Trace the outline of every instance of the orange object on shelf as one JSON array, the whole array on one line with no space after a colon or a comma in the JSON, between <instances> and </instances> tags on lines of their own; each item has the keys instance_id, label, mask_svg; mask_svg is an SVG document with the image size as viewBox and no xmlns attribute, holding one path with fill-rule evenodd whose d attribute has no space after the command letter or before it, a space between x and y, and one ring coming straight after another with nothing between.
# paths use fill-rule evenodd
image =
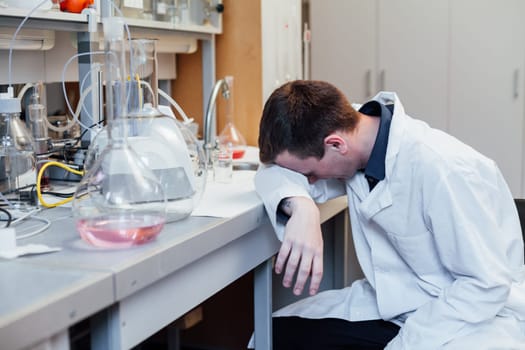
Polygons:
<instances>
[{"instance_id":1,"label":"orange object on shelf","mask_svg":"<svg viewBox=\"0 0 525 350\"><path fill-rule=\"evenodd\" d=\"M83 9L89 7L89 4L90 5L94 4L94 0L53 0L53 3L59 3L61 11L75 13L81 13Z\"/></svg>"}]
</instances>

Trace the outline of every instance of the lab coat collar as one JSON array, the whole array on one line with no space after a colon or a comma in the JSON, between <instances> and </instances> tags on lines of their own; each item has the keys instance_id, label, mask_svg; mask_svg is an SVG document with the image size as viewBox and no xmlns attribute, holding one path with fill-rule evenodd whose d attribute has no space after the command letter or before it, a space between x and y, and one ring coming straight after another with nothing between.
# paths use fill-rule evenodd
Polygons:
<instances>
[{"instance_id":1,"label":"lab coat collar","mask_svg":"<svg viewBox=\"0 0 525 350\"><path fill-rule=\"evenodd\" d=\"M392 198L389 183L389 179L395 164L395 162L400 146L405 127L405 114L404 109L399 99L395 93L391 92L381 92L372 99L385 104L389 104L394 103L394 109L390 129L385 162L385 179L377 184L373 191L369 192L368 184L363 173L358 173L348 180L347 185L357 196L361 202L359 210L366 219L369 219L381 210L392 205Z\"/></svg>"},{"instance_id":2,"label":"lab coat collar","mask_svg":"<svg viewBox=\"0 0 525 350\"><path fill-rule=\"evenodd\" d=\"M394 103L394 107L390 129L385 162L385 179L388 180L389 176L392 172L395 161L401 145L401 141L405 132L405 123L406 117L404 108L396 93L392 92L379 92L373 99L384 104Z\"/></svg>"},{"instance_id":3,"label":"lab coat collar","mask_svg":"<svg viewBox=\"0 0 525 350\"><path fill-rule=\"evenodd\" d=\"M383 104L373 100L363 105L359 110L362 113L372 115L380 118L380 123L376 139L364 171L366 177L370 177L378 181L385 179L385 166L386 150L388 142L388 136L392 115L391 109L390 109Z\"/></svg>"}]
</instances>

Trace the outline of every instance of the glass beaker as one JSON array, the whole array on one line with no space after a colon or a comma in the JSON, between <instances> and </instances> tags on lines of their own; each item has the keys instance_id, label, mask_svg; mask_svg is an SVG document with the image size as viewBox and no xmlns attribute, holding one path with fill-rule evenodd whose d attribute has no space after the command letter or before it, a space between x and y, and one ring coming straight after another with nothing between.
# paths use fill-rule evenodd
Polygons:
<instances>
[{"instance_id":1,"label":"glass beaker","mask_svg":"<svg viewBox=\"0 0 525 350\"><path fill-rule=\"evenodd\" d=\"M161 232L166 220L166 198L163 186L154 174L144 163L128 143L128 132L126 123L128 90L126 86L127 75L125 70L124 23L121 17L111 17L103 19L106 60L104 68L106 87L106 122L107 143L100 155L78 185L73 203L73 210L77 229L84 240L97 247L116 248L123 248L147 242L153 239Z\"/></svg>"},{"instance_id":2,"label":"glass beaker","mask_svg":"<svg viewBox=\"0 0 525 350\"><path fill-rule=\"evenodd\" d=\"M233 159L238 159L244 156L246 149L246 142L244 137L236 127L234 123L234 113L233 76L227 76L224 78L228 86L229 92L229 96L226 100L226 124L220 133L218 138L220 147L223 147L231 149Z\"/></svg>"}]
</instances>

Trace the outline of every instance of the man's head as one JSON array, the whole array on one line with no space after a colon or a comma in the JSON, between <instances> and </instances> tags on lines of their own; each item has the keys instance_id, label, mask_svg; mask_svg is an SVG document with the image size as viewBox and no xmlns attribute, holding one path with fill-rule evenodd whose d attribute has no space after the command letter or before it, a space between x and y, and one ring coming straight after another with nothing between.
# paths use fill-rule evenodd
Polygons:
<instances>
[{"instance_id":1,"label":"man's head","mask_svg":"<svg viewBox=\"0 0 525 350\"><path fill-rule=\"evenodd\" d=\"M299 80L287 83L275 90L265 104L260 124L259 137L260 160L264 163L273 163L278 155L286 151L301 159L312 157L320 159L325 155L325 138L336 131L350 131L354 129L357 122L358 114L339 89L326 82L318 81Z\"/></svg>"}]
</instances>

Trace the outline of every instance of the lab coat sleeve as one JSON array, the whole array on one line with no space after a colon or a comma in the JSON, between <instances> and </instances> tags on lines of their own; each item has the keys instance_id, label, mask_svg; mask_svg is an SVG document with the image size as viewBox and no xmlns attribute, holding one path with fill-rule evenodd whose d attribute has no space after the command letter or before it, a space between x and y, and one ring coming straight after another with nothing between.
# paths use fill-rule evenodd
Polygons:
<instances>
[{"instance_id":1,"label":"lab coat sleeve","mask_svg":"<svg viewBox=\"0 0 525 350\"><path fill-rule=\"evenodd\" d=\"M299 196L312 198L315 202L320 203L335 197L345 194L345 188L344 183L338 180L320 180L313 184L309 184L306 177L304 175L276 165L261 165L258 170L255 176L255 187L258 194L263 202L268 215L278 237L282 242L284 235L284 230L285 224L278 220L278 206L281 200L285 198Z\"/></svg>"},{"instance_id":2,"label":"lab coat sleeve","mask_svg":"<svg viewBox=\"0 0 525 350\"><path fill-rule=\"evenodd\" d=\"M475 330L477 325L490 321L503 309L509 294L513 275L523 262L523 246L520 242L519 224L511 194L500 172L495 165L484 167L479 171L484 176L463 170L449 172L439 180L432 179L424 191L426 191L422 205L429 231L433 234L435 245L445 273L450 273L454 283L443 289L437 297L423 305L410 315L398 334L389 344L386 349L441 349L448 343ZM480 348L473 344L472 349Z\"/></svg>"}]
</instances>

